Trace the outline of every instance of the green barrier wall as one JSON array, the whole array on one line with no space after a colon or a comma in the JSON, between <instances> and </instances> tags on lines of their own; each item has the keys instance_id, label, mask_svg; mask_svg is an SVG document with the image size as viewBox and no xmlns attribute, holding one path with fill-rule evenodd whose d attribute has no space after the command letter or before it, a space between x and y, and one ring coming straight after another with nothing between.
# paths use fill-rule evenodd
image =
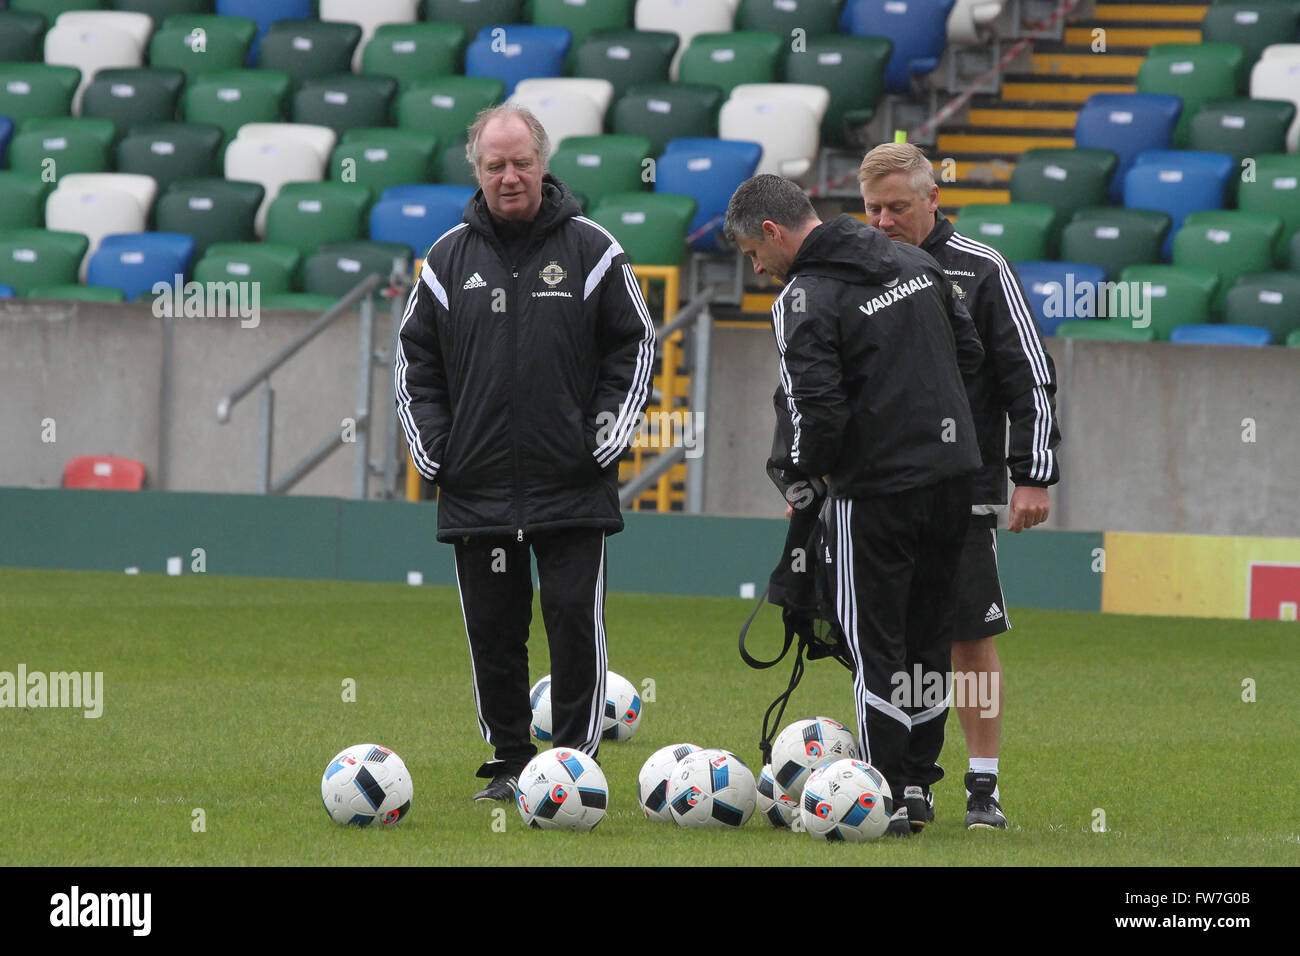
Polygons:
<instances>
[{"instance_id":1,"label":"green barrier wall","mask_svg":"<svg viewBox=\"0 0 1300 956\"><path fill-rule=\"evenodd\" d=\"M167 557L181 557L183 573L189 573L201 556L205 574L405 582L409 571L420 571L426 584L455 584L451 547L435 542L436 506L403 502L361 502L330 498L149 492L104 492L56 489L0 488L0 565L33 568L120 571L135 566L143 573L165 573ZM781 551L785 529L784 520L628 513L626 531L609 539L609 586L612 591L736 597L747 582L761 591ZM1102 547L1101 533L1038 531L1017 535L999 533L999 557L1008 605L1100 611L1101 575L1091 571L1094 550Z\"/></svg>"}]
</instances>

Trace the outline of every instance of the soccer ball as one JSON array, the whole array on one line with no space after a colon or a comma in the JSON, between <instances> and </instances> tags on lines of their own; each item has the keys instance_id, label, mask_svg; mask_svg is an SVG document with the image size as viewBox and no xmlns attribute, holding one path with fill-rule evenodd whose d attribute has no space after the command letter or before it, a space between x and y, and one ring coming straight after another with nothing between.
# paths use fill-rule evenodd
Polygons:
<instances>
[{"instance_id":1,"label":"soccer ball","mask_svg":"<svg viewBox=\"0 0 1300 956\"><path fill-rule=\"evenodd\" d=\"M550 695L551 679L549 673L536 683L530 690L530 704L532 712L531 734L540 741L550 741L552 737L552 721Z\"/></svg>"},{"instance_id":2,"label":"soccer ball","mask_svg":"<svg viewBox=\"0 0 1300 956\"><path fill-rule=\"evenodd\" d=\"M634 735L638 728L641 720L642 701L637 691L629 680L609 670L607 674L606 702L602 727L602 739L624 741Z\"/></svg>"},{"instance_id":3,"label":"soccer ball","mask_svg":"<svg viewBox=\"0 0 1300 956\"><path fill-rule=\"evenodd\" d=\"M886 831L894 808L890 789L882 774L868 764L852 759L840 759L812 771L804 788L800 811L804 827L813 837L830 841L863 842L876 839Z\"/></svg>"},{"instance_id":4,"label":"soccer ball","mask_svg":"<svg viewBox=\"0 0 1300 956\"><path fill-rule=\"evenodd\" d=\"M756 812L765 818L770 825L776 828L791 829L795 818L799 811L799 802L788 795L776 782L771 770L771 766L768 764L763 767L757 782L757 793Z\"/></svg>"},{"instance_id":5,"label":"soccer ball","mask_svg":"<svg viewBox=\"0 0 1300 956\"><path fill-rule=\"evenodd\" d=\"M403 819L409 811L413 794L413 783L404 762L391 750L372 744L363 744L350 747L336 755L326 768L321 781L321 796L327 813L337 824L363 826L376 822L383 826L391 826Z\"/></svg>"},{"instance_id":6,"label":"soccer ball","mask_svg":"<svg viewBox=\"0 0 1300 956\"><path fill-rule=\"evenodd\" d=\"M516 802L523 821L535 829L562 829L589 832L606 816L609 789L605 775L594 759L581 752L566 748L545 750L530 761L519 777Z\"/></svg>"},{"instance_id":7,"label":"soccer ball","mask_svg":"<svg viewBox=\"0 0 1300 956\"><path fill-rule=\"evenodd\" d=\"M841 758L857 758L859 754L856 740L844 725L830 718L814 717L795 721L782 730L774 740L771 753L771 764L775 782L790 796L798 799L811 771Z\"/></svg>"},{"instance_id":8,"label":"soccer ball","mask_svg":"<svg viewBox=\"0 0 1300 956\"><path fill-rule=\"evenodd\" d=\"M706 749L689 754L680 760L670 775L667 798L673 820L682 827L728 829L742 827L754 812L757 797L755 781L752 772L737 755L724 750Z\"/></svg>"},{"instance_id":9,"label":"soccer ball","mask_svg":"<svg viewBox=\"0 0 1300 956\"><path fill-rule=\"evenodd\" d=\"M684 757L701 749L694 744L684 743L671 745L657 750L643 765L638 778L638 796L639 802L648 819L672 822L672 816L667 801L668 779L678 762Z\"/></svg>"}]
</instances>

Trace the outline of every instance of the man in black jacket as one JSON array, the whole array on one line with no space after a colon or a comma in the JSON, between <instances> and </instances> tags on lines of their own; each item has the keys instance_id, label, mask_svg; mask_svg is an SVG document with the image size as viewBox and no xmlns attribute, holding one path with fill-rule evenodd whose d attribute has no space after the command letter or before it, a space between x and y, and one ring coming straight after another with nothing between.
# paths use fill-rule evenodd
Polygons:
<instances>
[{"instance_id":1,"label":"man in black jacket","mask_svg":"<svg viewBox=\"0 0 1300 956\"><path fill-rule=\"evenodd\" d=\"M955 704L971 758L966 779L968 828L1006 828L1006 820L999 802L998 763L1005 684L993 637L1010 628L997 569L996 532L998 513L1008 509L1008 529L1016 533L1045 521L1050 510L1047 487L1060 480L1056 449L1061 439L1055 416L1055 371L1020 284L1006 260L992 248L959 234L939 210L939 194L930 161L914 145L889 143L871 149L862 162L858 176L869 222L896 240L917 246L934 256L971 313L988 358L969 392L984 465L974 484L971 525L958 574L958 628L952 649L952 671L965 689ZM1007 506L1007 468L1016 487Z\"/></svg>"},{"instance_id":2,"label":"man in black jacket","mask_svg":"<svg viewBox=\"0 0 1300 956\"><path fill-rule=\"evenodd\" d=\"M474 799L513 800L518 774L533 755L527 641L532 609L531 554L536 556L544 622L551 655L552 742L596 756L601 736L607 667L604 619L605 537L623 528L617 495L617 462L638 429L648 396L655 348L654 328L625 252L608 232L584 216L569 190L545 171L550 145L541 123L525 109L507 105L484 111L470 128L466 154L481 187L467 206L463 222L438 238L427 255L402 320L395 374L398 413L418 471L440 487L437 538L455 545L457 577L469 644L480 731L495 753L477 772L491 781Z\"/></svg>"},{"instance_id":3,"label":"man in black jacket","mask_svg":"<svg viewBox=\"0 0 1300 956\"><path fill-rule=\"evenodd\" d=\"M802 190L780 176L760 175L743 183L730 200L725 228L758 272L787 281L771 310L792 437L787 461L775 463L789 476L825 477L828 487L824 554L839 623L854 664L854 698L864 758L884 773L896 801L889 833L903 836L924 825L922 791L935 781L945 710L917 698L896 702L900 675L947 675L952 626L951 583L969 517L971 476L981 462L963 378L977 369L984 355L970 318L933 258L847 216L822 224ZM919 819L908 820L914 805Z\"/></svg>"}]
</instances>

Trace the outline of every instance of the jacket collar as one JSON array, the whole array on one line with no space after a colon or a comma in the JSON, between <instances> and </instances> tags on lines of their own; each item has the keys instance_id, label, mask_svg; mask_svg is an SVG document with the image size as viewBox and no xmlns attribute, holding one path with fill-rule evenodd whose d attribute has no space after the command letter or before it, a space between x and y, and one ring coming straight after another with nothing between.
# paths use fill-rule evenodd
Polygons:
<instances>
[{"instance_id":1,"label":"jacket collar","mask_svg":"<svg viewBox=\"0 0 1300 956\"><path fill-rule=\"evenodd\" d=\"M933 256L935 250L945 245L955 230L951 222L945 217L941 211L936 210L934 227L928 235L922 242L920 248Z\"/></svg>"}]
</instances>

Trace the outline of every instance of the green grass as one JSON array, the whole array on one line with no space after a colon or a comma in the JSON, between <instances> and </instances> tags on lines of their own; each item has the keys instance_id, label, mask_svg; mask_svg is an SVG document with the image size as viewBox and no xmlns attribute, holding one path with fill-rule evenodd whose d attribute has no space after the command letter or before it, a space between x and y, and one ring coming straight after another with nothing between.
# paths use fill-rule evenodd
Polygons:
<instances>
[{"instance_id":1,"label":"green grass","mask_svg":"<svg viewBox=\"0 0 1300 956\"><path fill-rule=\"evenodd\" d=\"M789 678L785 665L760 673L744 667L736 652L736 634L750 601L611 594L607 602L611 666L639 686L655 682L638 735L600 751L612 793L610 815L589 835L528 831L511 806L473 804L474 770L490 753L477 734L462 618L454 590L380 584L0 570L0 671L103 671L105 712L98 720L67 709L0 709L0 752L8 757L0 821L0 865L774 865L1294 865L1300 861L1300 827L1294 815L1300 675L1294 623L1218 621L1013 610L1014 631L998 641L1008 680L1002 754L1003 802L1013 827L1006 833L967 833L961 826L966 751L954 716L942 762L950 775L935 788L938 819L919 839L831 846L752 820L738 832L687 831L646 821L636 805L636 773L654 749L682 740L732 749L754 765L763 711ZM411 815L391 832L336 827L320 807L319 778L329 758L348 744L378 742L402 755L416 783ZM822 713L854 725L848 674L832 661L811 664L786 719ZM539 677L548 667L537 613L532 670ZM775 644L779 617L772 609L757 627ZM1244 678L1255 680L1256 703L1242 702ZM1091 830L1097 807L1105 811L1107 833ZM356 681L356 702L342 701L346 678ZM203 810L206 829L194 833L194 809Z\"/></svg>"}]
</instances>

